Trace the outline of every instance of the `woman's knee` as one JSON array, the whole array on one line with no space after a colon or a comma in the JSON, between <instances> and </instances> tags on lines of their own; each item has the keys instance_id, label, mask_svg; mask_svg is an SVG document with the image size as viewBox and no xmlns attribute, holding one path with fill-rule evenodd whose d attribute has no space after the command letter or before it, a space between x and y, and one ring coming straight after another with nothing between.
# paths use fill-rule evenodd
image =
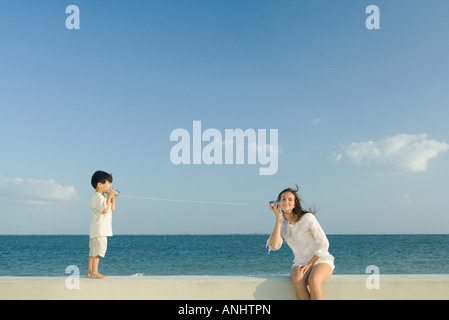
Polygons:
<instances>
[{"instance_id":1,"label":"woman's knee","mask_svg":"<svg viewBox=\"0 0 449 320\"><path fill-rule=\"evenodd\" d=\"M328 278L329 278L332 273L332 269L326 265L316 265L308 278L308 284L311 289L317 288L321 287L322 283Z\"/></svg>"}]
</instances>

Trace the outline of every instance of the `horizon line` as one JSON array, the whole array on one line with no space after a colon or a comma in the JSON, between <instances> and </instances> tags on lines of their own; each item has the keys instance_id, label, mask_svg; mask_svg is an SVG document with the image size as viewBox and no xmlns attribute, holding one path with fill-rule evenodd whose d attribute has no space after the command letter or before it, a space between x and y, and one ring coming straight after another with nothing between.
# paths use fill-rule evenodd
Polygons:
<instances>
[{"instance_id":1,"label":"horizon line","mask_svg":"<svg viewBox=\"0 0 449 320\"><path fill-rule=\"evenodd\" d=\"M156 234L125 234L116 234L110 237L119 236L216 236L247 235L269 235L272 233L178 233ZM449 235L449 233L330 233L326 236L342 236L353 235L357 236L370 235L415 235ZM0 236L84 236L88 237L88 234L67 234L62 234L0 234Z\"/></svg>"}]
</instances>

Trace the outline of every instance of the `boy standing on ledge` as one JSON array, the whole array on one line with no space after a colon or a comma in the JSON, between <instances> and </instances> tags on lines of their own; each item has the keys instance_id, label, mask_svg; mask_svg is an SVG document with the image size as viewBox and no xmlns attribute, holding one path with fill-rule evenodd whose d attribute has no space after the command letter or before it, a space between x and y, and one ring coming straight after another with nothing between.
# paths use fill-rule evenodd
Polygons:
<instances>
[{"instance_id":1,"label":"boy standing on ledge","mask_svg":"<svg viewBox=\"0 0 449 320\"><path fill-rule=\"evenodd\" d=\"M99 259L100 257L104 257L107 249L107 237L112 236L112 212L115 211L115 202L116 194L115 189L111 186L113 178L111 174L101 171L96 171L93 175L91 181L92 186L96 191L92 198L91 206L92 210L92 219L89 236L90 236L89 246L90 250L89 255L88 269L87 278L104 279L108 277L98 272ZM104 194L107 193L107 198Z\"/></svg>"}]
</instances>

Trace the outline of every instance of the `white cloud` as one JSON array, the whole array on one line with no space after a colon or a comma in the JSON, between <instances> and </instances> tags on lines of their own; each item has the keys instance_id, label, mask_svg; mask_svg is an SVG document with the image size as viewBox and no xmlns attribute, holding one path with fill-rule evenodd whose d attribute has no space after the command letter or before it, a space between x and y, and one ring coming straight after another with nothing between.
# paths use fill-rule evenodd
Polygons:
<instances>
[{"instance_id":1,"label":"white cloud","mask_svg":"<svg viewBox=\"0 0 449 320\"><path fill-rule=\"evenodd\" d=\"M7 178L0 175L0 192L5 195L19 201L34 204L43 204L47 201L60 200L69 200L78 198L74 186L63 186L54 180L42 180L30 178L26 179L18 178Z\"/></svg>"},{"instance_id":2,"label":"white cloud","mask_svg":"<svg viewBox=\"0 0 449 320\"><path fill-rule=\"evenodd\" d=\"M402 203L405 204L410 204L414 202L414 200L415 200L413 195L408 193L403 196L403 200Z\"/></svg>"},{"instance_id":3,"label":"white cloud","mask_svg":"<svg viewBox=\"0 0 449 320\"><path fill-rule=\"evenodd\" d=\"M384 170L386 169L391 172L421 172L427 170L428 161L437 157L439 153L449 150L449 145L444 142L440 142L433 140L429 140L427 134L398 134L398 135L377 141L359 142L350 144L338 152L334 153L331 157L334 161L338 162L345 158L355 165L371 164Z\"/></svg>"}]
</instances>

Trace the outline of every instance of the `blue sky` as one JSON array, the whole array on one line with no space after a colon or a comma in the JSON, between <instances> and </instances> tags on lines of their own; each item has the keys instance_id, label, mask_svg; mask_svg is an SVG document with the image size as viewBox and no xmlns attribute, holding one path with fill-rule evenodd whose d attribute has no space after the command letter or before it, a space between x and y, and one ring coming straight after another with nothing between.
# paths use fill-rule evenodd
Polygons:
<instances>
[{"instance_id":1,"label":"blue sky","mask_svg":"<svg viewBox=\"0 0 449 320\"><path fill-rule=\"evenodd\" d=\"M449 222L447 207L449 143L448 118L449 84L448 1L297 1L210 0L136 1L77 1L4 1L0 11L0 153L0 234L87 234L90 222L91 174L98 169L113 172L115 188L128 195L193 200L263 204L275 198L280 190L298 183L303 201L320 209L316 215L328 234L389 233L447 233ZM125 198L119 198L112 228L116 234L229 233L271 233L273 214L267 208L166 202ZM279 168L275 175L259 176L259 165L174 165L170 160L171 132L180 127L192 133L193 121L201 121L203 129L277 129L279 134ZM368 30L365 26L366 6L376 4L380 10L380 30ZM67 5L76 4L80 10L80 30L68 30L65 25Z\"/></svg>"}]
</instances>

